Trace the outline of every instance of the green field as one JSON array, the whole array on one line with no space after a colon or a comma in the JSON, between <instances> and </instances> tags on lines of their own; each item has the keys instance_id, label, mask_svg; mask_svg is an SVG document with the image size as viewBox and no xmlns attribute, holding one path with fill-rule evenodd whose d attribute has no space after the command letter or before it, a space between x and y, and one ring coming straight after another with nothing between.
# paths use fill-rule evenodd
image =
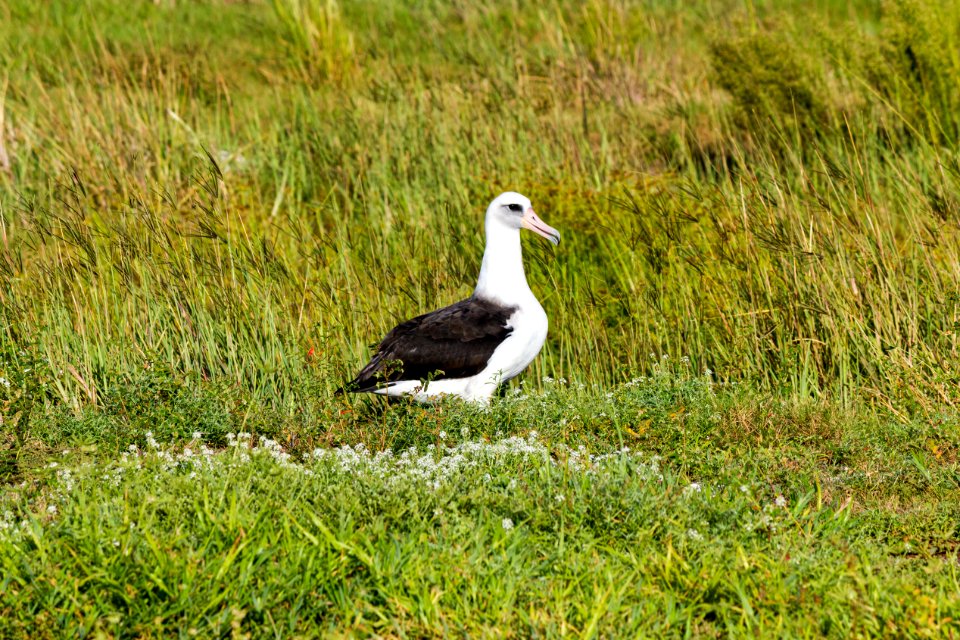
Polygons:
<instances>
[{"instance_id":1,"label":"green field","mask_svg":"<svg viewBox=\"0 0 960 640\"><path fill-rule=\"evenodd\" d=\"M959 637L960 632L960 2L924 0L737 0L351 1L343 0L9 0L0 4L0 637ZM372 345L398 321L469 296L479 268L486 203L505 189L522 192L565 240L557 249L529 233L523 238L528 279L551 321L542 355L487 410L451 401L432 406L332 394L365 363Z\"/></svg>"}]
</instances>

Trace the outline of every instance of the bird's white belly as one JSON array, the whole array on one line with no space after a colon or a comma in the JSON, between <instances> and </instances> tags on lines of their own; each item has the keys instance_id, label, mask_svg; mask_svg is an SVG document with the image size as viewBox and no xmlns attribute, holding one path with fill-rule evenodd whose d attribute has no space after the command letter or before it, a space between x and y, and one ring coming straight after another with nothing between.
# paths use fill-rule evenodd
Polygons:
<instances>
[{"instance_id":1,"label":"bird's white belly","mask_svg":"<svg viewBox=\"0 0 960 640\"><path fill-rule=\"evenodd\" d=\"M541 350L546 338L548 327L547 317L541 306L537 304L521 308L511 316L509 323L513 328L512 334L497 347L484 370L473 378L472 384L468 385L467 392L470 396L490 397L498 385L515 377L529 365Z\"/></svg>"},{"instance_id":2,"label":"bird's white belly","mask_svg":"<svg viewBox=\"0 0 960 640\"><path fill-rule=\"evenodd\" d=\"M376 394L392 396L403 396L412 395L417 401L426 402L437 399L442 396L447 395L466 397L466 390L473 377L467 378L454 378L430 381L426 383L420 380L404 380L396 382L385 388L374 390Z\"/></svg>"}]
</instances>

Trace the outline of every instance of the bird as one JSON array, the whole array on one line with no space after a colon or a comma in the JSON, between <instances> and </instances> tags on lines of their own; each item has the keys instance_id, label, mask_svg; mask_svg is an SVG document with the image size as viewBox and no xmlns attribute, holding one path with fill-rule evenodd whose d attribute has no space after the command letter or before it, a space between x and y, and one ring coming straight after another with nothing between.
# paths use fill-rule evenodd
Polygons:
<instances>
[{"instance_id":1,"label":"bird","mask_svg":"<svg viewBox=\"0 0 960 640\"><path fill-rule=\"evenodd\" d=\"M515 192L504 192L491 202L485 213L485 247L476 287L469 298L400 323L387 333L377 346L371 359L355 378L336 392L368 392L389 396L410 396L417 401L431 403L447 395L481 404L487 404L500 385L520 374L536 357L544 344L548 330L548 316L527 283L522 260L520 230L527 229L559 246L560 233L539 218L527 197Z\"/></svg>"}]
</instances>

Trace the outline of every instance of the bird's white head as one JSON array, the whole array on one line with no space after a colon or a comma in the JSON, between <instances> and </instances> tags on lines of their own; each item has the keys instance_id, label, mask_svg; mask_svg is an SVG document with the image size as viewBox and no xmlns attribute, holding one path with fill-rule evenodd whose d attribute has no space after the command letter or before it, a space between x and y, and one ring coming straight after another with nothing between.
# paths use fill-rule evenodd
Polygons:
<instances>
[{"instance_id":1,"label":"bird's white head","mask_svg":"<svg viewBox=\"0 0 960 640\"><path fill-rule=\"evenodd\" d=\"M558 231L541 220L535 212L529 199L517 192L504 192L493 200L487 209L485 222L488 228L493 224L512 229L526 228L545 238L555 245L559 244L560 236Z\"/></svg>"}]
</instances>

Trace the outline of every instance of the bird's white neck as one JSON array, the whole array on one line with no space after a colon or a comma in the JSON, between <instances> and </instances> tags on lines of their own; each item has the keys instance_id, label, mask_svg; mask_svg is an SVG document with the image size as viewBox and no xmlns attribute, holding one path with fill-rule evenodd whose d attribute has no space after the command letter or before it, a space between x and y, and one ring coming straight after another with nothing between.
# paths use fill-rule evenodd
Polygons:
<instances>
[{"instance_id":1,"label":"bird's white neck","mask_svg":"<svg viewBox=\"0 0 960 640\"><path fill-rule=\"evenodd\" d=\"M531 299L535 299L527 283L522 260L520 230L516 228L511 228L487 216L486 225L486 244L477 285L474 295L506 304L519 305Z\"/></svg>"}]
</instances>

